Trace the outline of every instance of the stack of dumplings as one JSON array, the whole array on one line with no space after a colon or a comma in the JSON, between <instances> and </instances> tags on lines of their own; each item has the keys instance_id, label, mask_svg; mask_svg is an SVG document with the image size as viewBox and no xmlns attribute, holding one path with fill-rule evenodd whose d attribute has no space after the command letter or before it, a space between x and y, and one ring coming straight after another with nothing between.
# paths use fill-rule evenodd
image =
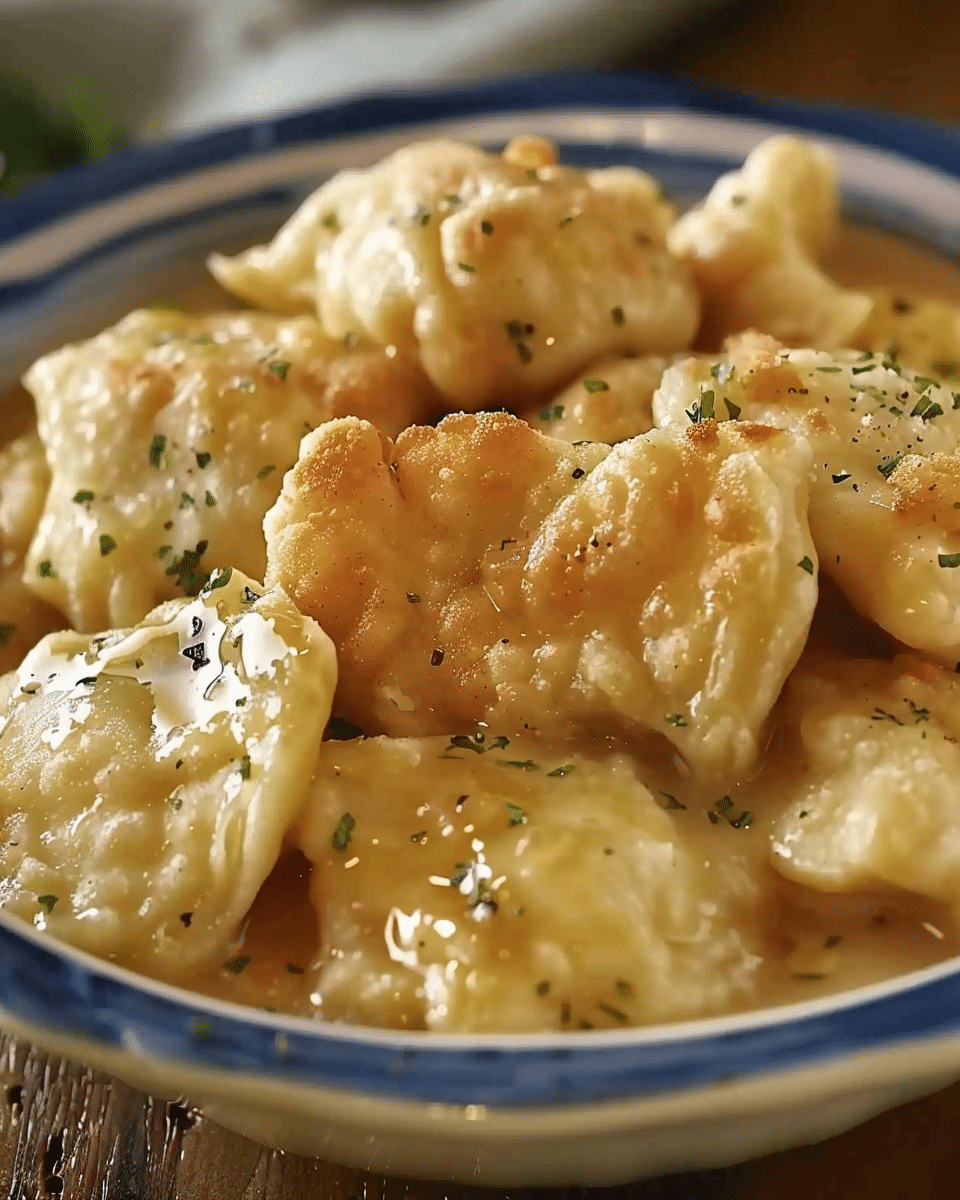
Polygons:
<instances>
[{"instance_id":1,"label":"stack of dumplings","mask_svg":"<svg viewBox=\"0 0 960 1200\"><path fill-rule=\"evenodd\" d=\"M960 396L948 379L960 356L960 308L835 284L820 263L839 222L834 163L819 146L789 137L769 139L682 217L650 176L629 167L583 170L559 164L550 142L524 135L497 154L446 140L406 146L368 170L343 171L321 186L267 244L209 262L217 281L252 308L199 315L152 308L42 358L23 377L36 405L36 428L0 450L0 905L36 928L126 968L247 1004L369 1026L456 1032L587 1030L688 1019L823 994L934 962L960 947Z\"/></svg>"}]
</instances>

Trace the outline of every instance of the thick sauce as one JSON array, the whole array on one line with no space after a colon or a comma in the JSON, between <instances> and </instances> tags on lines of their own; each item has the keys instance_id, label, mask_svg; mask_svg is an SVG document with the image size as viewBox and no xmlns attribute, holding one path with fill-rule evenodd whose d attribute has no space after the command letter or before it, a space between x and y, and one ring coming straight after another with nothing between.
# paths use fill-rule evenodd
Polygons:
<instances>
[{"instance_id":1,"label":"thick sauce","mask_svg":"<svg viewBox=\"0 0 960 1200\"><path fill-rule=\"evenodd\" d=\"M766 863L772 797L776 798L779 774L790 769L798 749L774 729L764 765L752 780L729 790L734 809L757 814L750 827L719 831L736 839L736 853L770 874L775 901L758 933L771 951L762 978L760 1002L773 1005L825 994L888 978L960 953L960 939L954 931L952 918L935 904L907 899L894 905L890 899L819 895L777 879ZM210 970L192 982L199 991L270 1010L311 1014L309 965L318 952L319 932L309 893L310 864L298 851L285 852L252 908L235 956L223 967ZM826 268L839 282L851 286L887 285L960 303L960 266L926 248L869 228L845 227L829 257ZM883 636L855 615L829 583L822 583L820 607L810 638L818 647L883 657L890 652ZM695 795L667 760L644 771L647 785L675 795L686 808L675 813L683 839L705 857L717 853L717 827L706 816L717 797ZM143 303L174 301L192 312L235 306L196 264L180 263L144 282ZM0 443L30 428L29 396L16 382L0 380L8 389L0 393ZM91 332L121 314L103 311L91 323Z\"/></svg>"}]
</instances>

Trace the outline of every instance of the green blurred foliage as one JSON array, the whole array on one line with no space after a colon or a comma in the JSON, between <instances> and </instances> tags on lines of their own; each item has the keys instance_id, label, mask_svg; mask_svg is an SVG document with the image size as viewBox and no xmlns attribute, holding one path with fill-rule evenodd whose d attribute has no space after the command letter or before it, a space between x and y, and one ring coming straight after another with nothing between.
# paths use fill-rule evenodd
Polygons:
<instances>
[{"instance_id":1,"label":"green blurred foliage","mask_svg":"<svg viewBox=\"0 0 960 1200\"><path fill-rule=\"evenodd\" d=\"M104 154L122 145L124 140L121 131L111 116L101 90L95 84L85 81L75 82L68 91L63 109L59 110L40 95L28 80L15 76L0 76L0 193L12 191L43 174L82 160Z\"/></svg>"}]
</instances>

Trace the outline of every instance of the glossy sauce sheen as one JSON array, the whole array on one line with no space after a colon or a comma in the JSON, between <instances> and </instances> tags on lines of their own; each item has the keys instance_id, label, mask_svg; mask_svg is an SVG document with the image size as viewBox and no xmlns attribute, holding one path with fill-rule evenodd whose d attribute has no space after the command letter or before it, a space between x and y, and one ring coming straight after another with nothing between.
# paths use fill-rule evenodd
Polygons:
<instances>
[{"instance_id":1,"label":"glossy sauce sheen","mask_svg":"<svg viewBox=\"0 0 960 1200\"><path fill-rule=\"evenodd\" d=\"M656 749L644 759L641 775L647 787L665 796L681 840L696 858L737 860L770 878L769 894L775 898L750 933L765 951L759 987L751 1003L776 1004L836 992L925 966L960 952L960 943L949 914L934 903L865 896L821 895L775 878L766 860L780 774L796 768L799 752L788 733L773 727L763 764L752 779L714 795L697 794L671 754ZM228 962L190 980L198 991L270 1010L307 1015L313 1012L311 966L320 951L320 930L310 896L310 863L295 849L285 852L250 910L244 932ZM960 302L960 267L926 249L874 230L846 227L825 266L844 285L884 285ZM878 632L855 615L831 585L821 580L821 598L811 637L811 647L844 654L889 655L889 646ZM231 301L180 265L170 273L170 286L153 279L143 302L176 296L187 310L234 307ZM0 395L0 443L30 428L29 397L18 384ZM460 814L449 817L456 825L469 826L469 816ZM624 751L621 744L576 749ZM511 954L510 934L505 933L501 953ZM388 878L389 861L376 864ZM734 823L744 813L751 819Z\"/></svg>"}]
</instances>

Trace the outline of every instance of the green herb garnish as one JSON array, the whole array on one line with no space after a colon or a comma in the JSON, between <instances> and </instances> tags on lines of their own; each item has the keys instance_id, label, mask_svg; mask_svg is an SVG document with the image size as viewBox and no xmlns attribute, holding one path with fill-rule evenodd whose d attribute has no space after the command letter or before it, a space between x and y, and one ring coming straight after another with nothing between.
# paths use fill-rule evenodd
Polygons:
<instances>
[{"instance_id":1,"label":"green herb garnish","mask_svg":"<svg viewBox=\"0 0 960 1200\"><path fill-rule=\"evenodd\" d=\"M346 812L341 815L332 835L331 843L334 850L339 853L344 853L351 840L353 831L356 826L356 819L351 813Z\"/></svg>"}]
</instances>

